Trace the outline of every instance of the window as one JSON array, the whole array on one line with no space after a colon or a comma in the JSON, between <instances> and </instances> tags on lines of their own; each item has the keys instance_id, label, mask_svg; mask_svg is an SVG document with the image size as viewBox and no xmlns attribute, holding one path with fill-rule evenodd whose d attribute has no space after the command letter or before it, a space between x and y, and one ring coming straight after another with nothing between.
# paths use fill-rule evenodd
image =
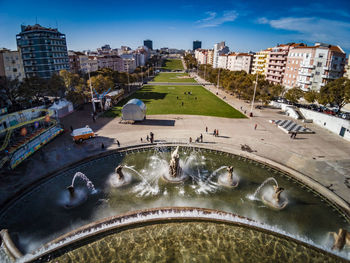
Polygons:
<instances>
[{"instance_id":1,"label":"window","mask_svg":"<svg viewBox=\"0 0 350 263\"><path fill-rule=\"evenodd\" d=\"M317 67L322 67L322 62L318 62L317 65Z\"/></svg>"},{"instance_id":2,"label":"window","mask_svg":"<svg viewBox=\"0 0 350 263\"><path fill-rule=\"evenodd\" d=\"M323 52L322 54L321 52L319 55L319 58L323 58L324 56Z\"/></svg>"},{"instance_id":3,"label":"window","mask_svg":"<svg viewBox=\"0 0 350 263\"><path fill-rule=\"evenodd\" d=\"M320 72L316 71L315 75L320 75Z\"/></svg>"}]
</instances>

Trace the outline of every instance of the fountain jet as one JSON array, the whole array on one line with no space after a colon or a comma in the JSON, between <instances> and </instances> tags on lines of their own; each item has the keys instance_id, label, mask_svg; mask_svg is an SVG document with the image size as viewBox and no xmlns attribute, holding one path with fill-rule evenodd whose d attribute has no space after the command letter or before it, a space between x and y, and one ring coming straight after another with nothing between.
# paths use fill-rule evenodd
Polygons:
<instances>
[{"instance_id":1,"label":"fountain jet","mask_svg":"<svg viewBox=\"0 0 350 263\"><path fill-rule=\"evenodd\" d=\"M171 154L171 158L169 168L170 175L172 178L176 178L180 176L182 170L179 164L179 153L178 155L179 146L177 146L176 150Z\"/></svg>"},{"instance_id":2,"label":"fountain jet","mask_svg":"<svg viewBox=\"0 0 350 263\"><path fill-rule=\"evenodd\" d=\"M66 188L69 192L70 196L70 198L74 198L75 194L75 190L73 185L71 185Z\"/></svg>"},{"instance_id":3,"label":"fountain jet","mask_svg":"<svg viewBox=\"0 0 350 263\"><path fill-rule=\"evenodd\" d=\"M218 178L218 182L222 185L232 187L237 187L239 183L239 181L238 177L234 178L233 173L233 166L228 166L227 168L226 166L227 174L222 175Z\"/></svg>"},{"instance_id":4,"label":"fountain jet","mask_svg":"<svg viewBox=\"0 0 350 263\"><path fill-rule=\"evenodd\" d=\"M340 228L338 232L338 234L334 232L330 232L331 235L333 235L334 241L334 243L332 247L332 250L336 250L341 251L344 247L345 245L350 246L350 233L346 230L342 228Z\"/></svg>"}]
</instances>

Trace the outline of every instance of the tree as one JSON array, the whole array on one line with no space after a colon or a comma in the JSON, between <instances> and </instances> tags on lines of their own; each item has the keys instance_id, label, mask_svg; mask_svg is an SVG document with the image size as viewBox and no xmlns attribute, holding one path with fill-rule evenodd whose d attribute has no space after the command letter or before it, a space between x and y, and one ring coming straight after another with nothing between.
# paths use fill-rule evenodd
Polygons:
<instances>
[{"instance_id":1,"label":"tree","mask_svg":"<svg viewBox=\"0 0 350 263\"><path fill-rule=\"evenodd\" d=\"M80 76L77 74L71 73L66 70L61 70L59 73L60 76L63 80L67 91L74 89L74 87L78 85L80 81Z\"/></svg>"},{"instance_id":2,"label":"tree","mask_svg":"<svg viewBox=\"0 0 350 263\"><path fill-rule=\"evenodd\" d=\"M294 87L290 89L286 92L285 97L288 100L293 103L297 103L299 99L303 96L303 91L298 87Z\"/></svg>"},{"instance_id":3,"label":"tree","mask_svg":"<svg viewBox=\"0 0 350 263\"><path fill-rule=\"evenodd\" d=\"M33 77L25 78L20 87L20 91L21 97L30 101L34 98L34 100L38 101L39 99L44 97L44 96L47 92L47 82L43 79L36 76Z\"/></svg>"},{"instance_id":4,"label":"tree","mask_svg":"<svg viewBox=\"0 0 350 263\"><path fill-rule=\"evenodd\" d=\"M285 87L279 84L271 84L271 88L270 91L272 96L274 97L283 96L283 94L284 94L286 90Z\"/></svg>"},{"instance_id":5,"label":"tree","mask_svg":"<svg viewBox=\"0 0 350 263\"><path fill-rule=\"evenodd\" d=\"M113 81L111 77L108 76L99 75L91 77L91 82L92 88L96 90L96 92L100 94L101 93L108 91L109 89L113 89L114 85L115 86Z\"/></svg>"},{"instance_id":6,"label":"tree","mask_svg":"<svg viewBox=\"0 0 350 263\"><path fill-rule=\"evenodd\" d=\"M15 79L10 79L6 77L0 77L0 103L1 107L10 107L15 104L16 104L17 101L16 101L20 94L20 87L21 83L20 82L17 78Z\"/></svg>"},{"instance_id":7,"label":"tree","mask_svg":"<svg viewBox=\"0 0 350 263\"><path fill-rule=\"evenodd\" d=\"M334 104L339 107L339 111L340 111L342 107L346 104L350 102L350 80L346 78L342 77L342 78L337 79L328 83L324 86L321 89L319 95L319 100L318 98L319 103L326 105L327 104Z\"/></svg>"},{"instance_id":8,"label":"tree","mask_svg":"<svg viewBox=\"0 0 350 263\"><path fill-rule=\"evenodd\" d=\"M47 95L50 95L56 97L63 97L65 93L65 83L63 79L60 75L54 73L48 81L47 86L48 87L47 91Z\"/></svg>"},{"instance_id":9,"label":"tree","mask_svg":"<svg viewBox=\"0 0 350 263\"><path fill-rule=\"evenodd\" d=\"M304 98L307 102L312 103L313 103L318 99L318 95L319 95L317 91L313 90L311 90L304 93Z\"/></svg>"}]
</instances>

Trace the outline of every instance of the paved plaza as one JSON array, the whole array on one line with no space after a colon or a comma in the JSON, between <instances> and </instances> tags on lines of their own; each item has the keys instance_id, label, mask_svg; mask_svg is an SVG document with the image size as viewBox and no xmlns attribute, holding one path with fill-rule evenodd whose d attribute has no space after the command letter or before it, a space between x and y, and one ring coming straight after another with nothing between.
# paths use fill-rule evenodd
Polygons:
<instances>
[{"instance_id":1,"label":"paved plaza","mask_svg":"<svg viewBox=\"0 0 350 263\"><path fill-rule=\"evenodd\" d=\"M118 148L117 139L122 147L141 144L148 144L146 137L152 131L155 136L155 143L177 142L182 143L188 143L191 136L193 141L203 133L203 143L192 143L192 144L245 155L249 154L243 150L242 145L248 145L253 151L249 156L268 159L305 175L315 180L350 204L350 142L314 124L306 124L315 134L300 134L294 139L277 127L269 122L269 120L292 119L285 115L278 109L266 108L253 110L254 117L245 119L235 119L186 115L153 115L147 116L147 120L136 124L126 124L120 123L120 118L109 118L99 117L94 123L91 117L91 105L86 104L83 110L77 111L61 120L67 132L57 138L32 156L17 168L2 175L0 179L0 203L4 203L10 197L33 182L49 173L85 158L109 150ZM98 134L97 138L88 140L81 144L75 144L70 135L70 126L78 128L88 125ZM212 86L206 88L216 94L226 102L247 115L250 111L250 105ZM219 130L219 136L213 137L213 129ZM296 120L292 120L300 125L306 125ZM102 142L105 147L101 148Z\"/></svg>"}]
</instances>

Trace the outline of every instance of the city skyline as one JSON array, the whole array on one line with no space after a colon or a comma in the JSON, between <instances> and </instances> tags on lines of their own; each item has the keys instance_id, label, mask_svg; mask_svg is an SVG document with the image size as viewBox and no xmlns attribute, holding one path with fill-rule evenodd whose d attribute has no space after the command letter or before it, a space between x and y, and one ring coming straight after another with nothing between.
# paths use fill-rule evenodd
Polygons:
<instances>
[{"instance_id":1,"label":"city skyline","mask_svg":"<svg viewBox=\"0 0 350 263\"><path fill-rule=\"evenodd\" d=\"M282 4L278 1L251 1L247 3L240 1L220 1L215 3L207 1L178 1L174 3L164 3L159 1L148 3L137 1L121 4L117 2L101 0L98 4L86 1L48 3L40 0L34 4L23 1L12 2L6 0L0 2L0 46L16 50L16 36L20 31L21 24L28 25L41 24L42 26L56 28L67 36L67 45L69 50L93 50L105 44L109 44L113 49L125 45L134 48L143 45L143 40L148 39L152 40L154 49L165 47L183 49L191 49L194 40L202 40L202 48L212 48L215 43L225 41L231 50L242 52L257 51L277 45L278 43L301 42L312 45L316 42L323 42L341 46L348 55L350 50L350 41L348 37L350 33L350 4L345 1L338 0L331 3L322 3L318 1L310 1L305 4L301 1Z\"/></svg>"}]
</instances>

